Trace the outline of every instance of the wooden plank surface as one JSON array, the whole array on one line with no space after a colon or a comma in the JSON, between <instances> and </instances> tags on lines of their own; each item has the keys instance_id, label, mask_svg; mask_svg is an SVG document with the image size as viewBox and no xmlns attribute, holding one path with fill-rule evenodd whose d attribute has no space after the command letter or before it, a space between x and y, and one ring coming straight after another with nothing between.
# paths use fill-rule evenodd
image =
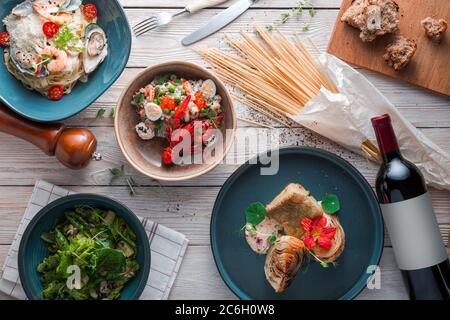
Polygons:
<instances>
[{"instance_id":1,"label":"wooden plank surface","mask_svg":"<svg viewBox=\"0 0 450 320\"><path fill-rule=\"evenodd\" d=\"M220 187L229 176L250 154L237 154L238 164L222 165L206 175L192 180L179 183L160 183L138 174L127 165L116 143L109 114L125 85L138 73L146 67L163 61L179 59L205 64L191 48L180 46L181 39L233 2L233 0L216 8L204 10L191 16L181 16L164 28L133 40L132 52L127 68L117 82L92 106L80 114L66 121L69 126L86 126L97 136L103 161L92 162L88 168L75 172L62 167L57 161L44 155L35 147L16 138L0 133L0 266L4 260L26 206L36 179L43 179L78 192L92 192L110 196L123 202L139 215L145 216L186 234L190 240L190 246L170 298L175 299L236 299L222 281L214 264L209 245L209 226L211 210ZM387 78L369 71L358 69L397 107L399 111L433 141L446 150L450 150L450 99ZM340 155L354 165L368 180L373 187L377 166L363 158L346 150L330 141L299 127L292 129L284 128L236 102L238 116L278 127L271 133L277 136L281 146L301 145L318 147ZM305 10L301 17L293 18L279 28L288 35L300 32L301 38L310 37L321 51L326 48L342 0L315 0L316 16L311 19ZM224 47L222 39L225 33L237 34L241 29L250 30L252 22L262 25L271 24L299 0L260 0L251 9L222 31L202 41L197 45ZM389 240L387 237L381 263L382 273L382 290L364 290L358 299L407 299L406 291L396 266ZM160 11L176 12L191 1L185 0L120 0L132 25L151 14ZM432 199L443 238L447 244L450 227L450 192L431 189ZM118 179L111 186L109 168L125 164L126 171L132 173L141 186L136 197L130 197L124 181ZM249 130L258 130L253 125L240 121L238 127ZM102 118L95 119L99 108L109 109ZM304 23L310 23L309 31L301 32Z\"/></svg>"},{"instance_id":2,"label":"wooden plank surface","mask_svg":"<svg viewBox=\"0 0 450 320\"><path fill-rule=\"evenodd\" d=\"M391 77L417 85L442 94L450 95L450 61L449 57L450 47L450 33L446 33L442 42L438 46L425 36L424 31L420 23L425 17L441 18L450 21L450 1L432 0L427 1L417 0L396 0L399 6L398 16L399 20L399 31L393 34L380 37L371 42L363 42L359 36L360 31L337 19L331 38L328 51L347 62L382 73ZM397 35L401 35L416 42L417 46L416 52L408 65L402 71L396 71L386 63L382 57L388 44L392 43ZM344 0L338 18L339 19L352 2L352 0Z\"/></svg>"}]
</instances>

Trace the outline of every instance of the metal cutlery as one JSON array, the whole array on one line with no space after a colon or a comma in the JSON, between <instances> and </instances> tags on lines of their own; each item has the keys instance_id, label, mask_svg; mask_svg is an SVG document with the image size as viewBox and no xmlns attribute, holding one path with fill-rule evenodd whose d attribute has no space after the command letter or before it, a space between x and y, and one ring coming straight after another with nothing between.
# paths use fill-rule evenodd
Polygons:
<instances>
[{"instance_id":1,"label":"metal cutlery","mask_svg":"<svg viewBox=\"0 0 450 320\"><path fill-rule=\"evenodd\" d=\"M133 27L133 32L137 37L149 31L159 27L167 24L171 22L173 18L186 13L193 13L205 8L212 7L228 0L199 0L188 5L181 11L173 14L166 12L157 13L142 21Z\"/></svg>"},{"instance_id":2,"label":"metal cutlery","mask_svg":"<svg viewBox=\"0 0 450 320\"><path fill-rule=\"evenodd\" d=\"M186 37L182 40L182 44L187 46L196 42L218 31L233 21L246 11L250 6L259 0L241 0L231 6L227 9L213 17L208 23L199 29L195 31Z\"/></svg>"}]
</instances>

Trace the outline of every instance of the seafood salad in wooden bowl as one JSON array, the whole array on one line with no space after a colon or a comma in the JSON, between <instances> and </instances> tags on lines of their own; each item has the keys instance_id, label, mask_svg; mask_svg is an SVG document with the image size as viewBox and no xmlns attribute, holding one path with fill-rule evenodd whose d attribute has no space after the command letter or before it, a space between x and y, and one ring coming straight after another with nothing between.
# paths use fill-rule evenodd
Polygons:
<instances>
[{"instance_id":1,"label":"seafood salad in wooden bowl","mask_svg":"<svg viewBox=\"0 0 450 320\"><path fill-rule=\"evenodd\" d=\"M192 178L210 171L223 160L234 139L236 127L236 118L231 98L225 87L217 77L205 69L192 63L173 61L150 67L138 75L124 91L119 101L115 117L115 130L118 143L126 158L134 168L146 175L159 180L176 181Z\"/></svg>"},{"instance_id":2,"label":"seafood salad in wooden bowl","mask_svg":"<svg viewBox=\"0 0 450 320\"><path fill-rule=\"evenodd\" d=\"M206 147L216 142L216 137L211 129L220 129L224 115L221 106L222 97L217 93L217 88L213 80L189 80L178 77L174 74L170 75L167 74L156 78L149 84L139 90L133 97L132 103L135 107L140 121L136 126L136 131L141 140L150 140L156 137L167 139L168 146L162 152L162 162L165 166L182 165L176 158L178 154L174 154L174 148L184 137L173 139L173 130L182 129L191 137L191 152L204 152ZM199 127L196 133L196 123Z\"/></svg>"},{"instance_id":3,"label":"seafood salad in wooden bowl","mask_svg":"<svg viewBox=\"0 0 450 320\"><path fill-rule=\"evenodd\" d=\"M94 3L85 3L81 0L26 0L14 7L9 15L3 19L6 30L0 34L0 44L4 49L4 57L7 70L27 88L36 91L52 100L61 100L65 94L69 94L78 81L87 82L89 74L96 70L108 55L108 49L107 36L104 30L96 23L99 10Z\"/></svg>"}]
</instances>

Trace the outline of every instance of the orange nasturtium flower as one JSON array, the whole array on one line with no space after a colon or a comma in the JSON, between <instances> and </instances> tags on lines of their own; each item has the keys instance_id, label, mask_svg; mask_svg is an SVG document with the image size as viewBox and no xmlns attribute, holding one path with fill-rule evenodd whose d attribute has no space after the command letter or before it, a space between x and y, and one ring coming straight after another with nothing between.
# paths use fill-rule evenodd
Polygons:
<instances>
[{"instance_id":1,"label":"orange nasturtium flower","mask_svg":"<svg viewBox=\"0 0 450 320\"><path fill-rule=\"evenodd\" d=\"M309 249L313 249L316 245L324 249L330 249L332 246L332 240L336 232L336 228L331 226L327 226L327 218L323 215L314 219L307 218L303 218L300 223L301 227L305 230L305 238L303 239L305 246Z\"/></svg>"}]
</instances>

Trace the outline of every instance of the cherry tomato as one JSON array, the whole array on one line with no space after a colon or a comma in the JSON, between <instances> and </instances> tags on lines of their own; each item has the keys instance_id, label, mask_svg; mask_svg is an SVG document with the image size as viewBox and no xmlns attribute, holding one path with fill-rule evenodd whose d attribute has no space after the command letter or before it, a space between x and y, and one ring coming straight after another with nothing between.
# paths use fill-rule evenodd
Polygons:
<instances>
[{"instance_id":1,"label":"cherry tomato","mask_svg":"<svg viewBox=\"0 0 450 320\"><path fill-rule=\"evenodd\" d=\"M43 32L47 38L53 38L59 31L59 26L55 23L48 21L43 24Z\"/></svg>"},{"instance_id":2,"label":"cherry tomato","mask_svg":"<svg viewBox=\"0 0 450 320\"><path fill-rule=\"evenodd\" d=\"M82 10L82 11L85 18L90 21L94 20L97 17L98 13L97 8L94 3L90 3L85 5L84 6Z\"/></svg>"},{"instance_id":3,"label":"cherry tomato","mask_svg":"<svg viewBox=\"0 0 450 320\"><path fill-rule=\"evenodd\" d=\"M9 46L10 42L10 36L8 32L1 32L0 35L0 46L4 48L7 48Z\"/></svg>"},{"instance_id":4,"label":"cherry tomato","mask_svg":"<svg viewBox=\"0 0 450 320\"><path fill-rule=\"evenodd\" d=\"M51 86L48 92L48 96L50 100L56 101L61 100L64 95L64 91L63 87L59 85Z\"/></svg>"},{"instance_id":5,"label":"cherry tomato","mask_svg":"<svg viewBox=\"0 0 450 320\"><path fill-rule=\"evenodd\" d=\"M176 105L175 100L167 96L163 96L160 101L160 106L162 110L167 109L171 111L175 109Z\"/></svg>"},{"instance_id":6,"label":"cherry tomato","mask_svg":"<svg viewBox=\"0 0 450 320\"><path fill-rule=\"evenodd\" d=\"M195 95L195 100L194 102L197 107L199 110L200 111L206 107L207 103L202 92L197 92Z\"/></svg>"},{"instance_id":7,"label":"cherry tomato","mask_svg":"<svg viewBox=\"0 0 450 320\"><path fill-rule=\"evenodd\" d=\"M164 165L169 166L173 165L173 157L172 159L173 149L170 147L168 147L164 149L162 155L162 161Z\"/></svg>"}]
</instances>

